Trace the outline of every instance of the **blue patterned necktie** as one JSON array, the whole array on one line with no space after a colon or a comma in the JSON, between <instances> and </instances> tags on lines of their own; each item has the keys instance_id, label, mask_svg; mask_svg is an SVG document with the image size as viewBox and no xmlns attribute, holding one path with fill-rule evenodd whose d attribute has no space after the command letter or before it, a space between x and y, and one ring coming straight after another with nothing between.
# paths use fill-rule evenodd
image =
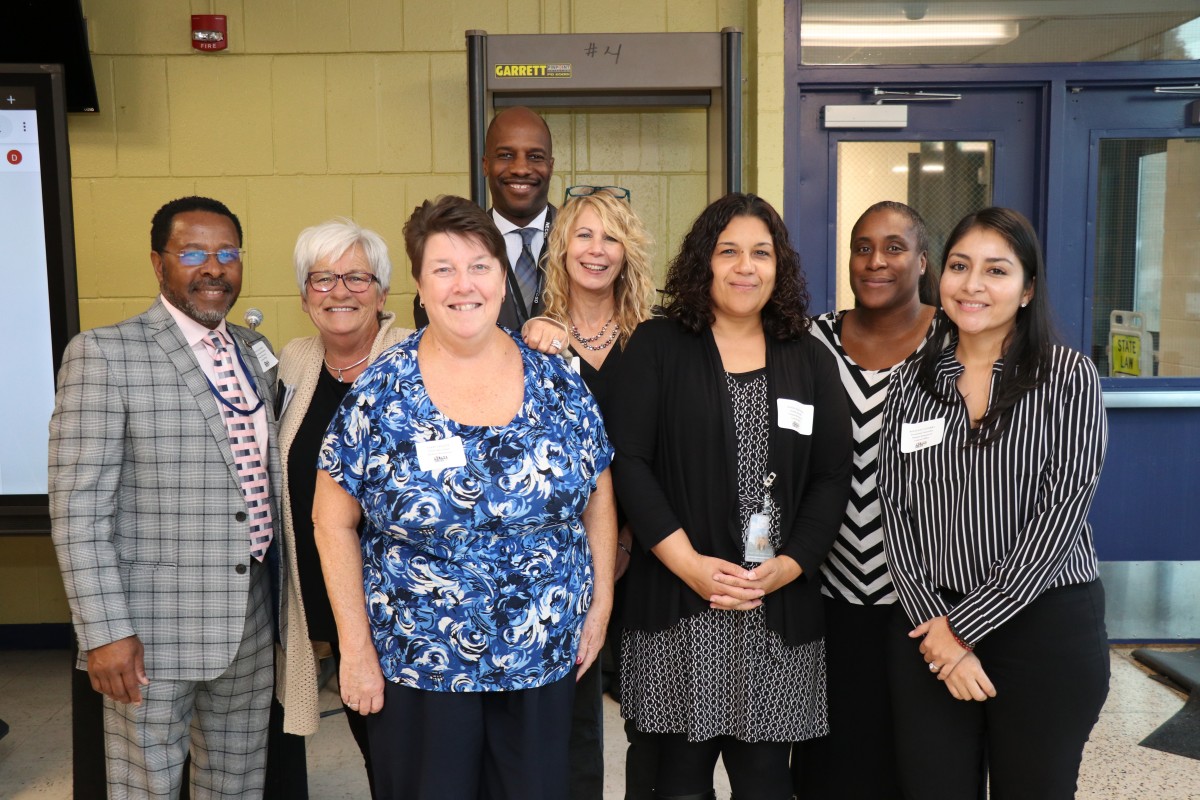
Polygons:
<instances>
[{"instance_id":1,"label":"blue patterned necktie","mask_svg":"<svg viewBox=\"0 0 1200 800\"><path fill-rule=\"evenodd\" d=\"M250 555L262 562L273 537L273 525L269 493L269 480L250 415L241 415L223 404L221 410L226 426L237 472L250 515ZM211 331L204 341L213 357L217 379L215 386L227 403L238 409L249 409L233 365L233 359L222 338L216 331Z\"/></svg>"},{"instance_id":2,"label":"blue patterned necktie","mask_svg":"<svg viewBox=\"0 0 1200 800\"><path fill-rule=\"evenodd\" d=\"M522 240L522 250L514 269L521 292L526 314L532 313L532 308L537 288L537 275L536 260L532 251L533 240L539 231L535 228L522 228L517 230Z\"/></svg>"}]
</instances>

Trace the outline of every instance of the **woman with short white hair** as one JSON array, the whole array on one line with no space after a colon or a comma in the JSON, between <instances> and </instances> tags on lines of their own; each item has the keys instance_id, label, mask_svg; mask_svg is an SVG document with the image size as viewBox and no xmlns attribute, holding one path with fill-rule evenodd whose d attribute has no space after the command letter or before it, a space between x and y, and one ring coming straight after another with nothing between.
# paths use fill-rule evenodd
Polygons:
<instances>
[{"instance_id":1,"label":"woman with short white hair","mask_svg":"<svg viewBox=\"0 0 1200 800\"><path fill-rule=\"evenodd\" d=\"M394 326L394 314L384 311L392 271L386 243L378 234L341 217L303 230L296 241L294 261L301 302L317 330L317 335L291 341L280 354L283 407L280 422L280 451L285 478L282 500L288 572L286 641L278 692L285 709L284 731L305 736L316 732L319 720L316 647L339 659L338 637L313 536L312 510L318 452L328 425L354 379L387 348L405 339L413 331ZM345 707L348 722L371 776L365 717Z\"/></svg>"}]
</instances>

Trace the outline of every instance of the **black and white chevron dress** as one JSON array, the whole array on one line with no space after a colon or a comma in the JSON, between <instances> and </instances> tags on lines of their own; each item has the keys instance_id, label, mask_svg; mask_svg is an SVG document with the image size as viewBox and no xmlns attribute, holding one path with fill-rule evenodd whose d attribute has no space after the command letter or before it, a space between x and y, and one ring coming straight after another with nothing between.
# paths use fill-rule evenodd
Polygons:
<instances>
[{"instance_id":1,"label":"black and white chevron dress","mask_svg":"<svg viewBox=\"0 0 1200 800\"><path fill-rule=\"evenodd\" d=\"M885 560L881 511L876 483L877 461L883 406L891 373L900 365L880 370L869 370L861 367L845 352L840 339L842 321L846 311L823 314L813 319L811 333L835 355L851 409L854 463L850 497L837 540L821 568L824 578L823 593L857 605L893 604L897 598ZM927 337L905 363L920 354L934 333L935 325L931 325Z\"/></svg>"}]
</instances>

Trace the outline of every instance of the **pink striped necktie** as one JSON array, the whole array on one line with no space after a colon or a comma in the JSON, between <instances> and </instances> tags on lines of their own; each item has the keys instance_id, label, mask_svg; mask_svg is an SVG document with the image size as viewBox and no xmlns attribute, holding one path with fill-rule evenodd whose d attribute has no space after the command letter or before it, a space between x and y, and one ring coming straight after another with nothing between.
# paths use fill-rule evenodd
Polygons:
<instances>
[{"instance_id":1,"label":"pink striped necktie","mask_svg":"<svg viewBox=\"0 0 1200 800\"><path fill-rule=\"evenodd\" d=\"M233 365L233 357L219 333L211 330L204 341L213 357L216 375L216 389L228 404L220 404L243 494L249 511L250 527L250 555L257 560L262 561L272 540L273 533L268 474L257 442L251 415L233 410L250 411Z\"/></svg>"}]
</instances>

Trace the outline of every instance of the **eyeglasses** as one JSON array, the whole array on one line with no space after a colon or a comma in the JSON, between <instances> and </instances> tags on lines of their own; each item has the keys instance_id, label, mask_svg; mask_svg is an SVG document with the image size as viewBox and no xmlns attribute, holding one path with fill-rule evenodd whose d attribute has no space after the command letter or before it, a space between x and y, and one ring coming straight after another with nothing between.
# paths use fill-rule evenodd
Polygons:
<instances>
[{"instance_id":1,"label":"eyeglasses","mask_svg":"<svg viewBox=\"0 0 1200 800\"><path fill-rule=\"evenodd\" d=\"M193 267L200 266L206 262L210 256L215 256L219 264L226 265L240 262L246 251L240 248L223 248L216 251L190 250L179 251L171 254L176 256L182 266Z\"/></svg>"},{"instance_id":2,"label":"eyeglasses","mask_svg":"<svg viewBox=\"0 0 1200 800\"><path fill-rule=\"evenodd\" d=\"M567 187L565 194L564 202L574 197L585 197L601 193L607 194L615 199L631 201L631 191L625 187L613 186L576 185Z\"/></svg>"},{"instance_id":3,"label":"eyeglasses","mask_svg":"<svg viewBox=\"0 0 1200 800\"><path fill-rule=\"evenodd\" d=\"M366 291L378 280L375 275L363 272L355 272L340 274L327 271L309 272L306 281L307 285L318 292L326 293L331 292L336 286L340 279L348 291L355 293L362 293Z\"/></svg>"}]
</instances>

